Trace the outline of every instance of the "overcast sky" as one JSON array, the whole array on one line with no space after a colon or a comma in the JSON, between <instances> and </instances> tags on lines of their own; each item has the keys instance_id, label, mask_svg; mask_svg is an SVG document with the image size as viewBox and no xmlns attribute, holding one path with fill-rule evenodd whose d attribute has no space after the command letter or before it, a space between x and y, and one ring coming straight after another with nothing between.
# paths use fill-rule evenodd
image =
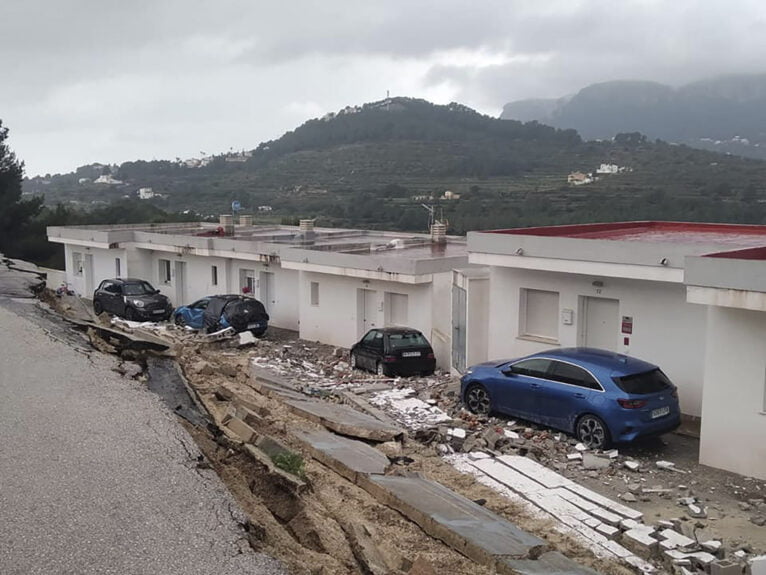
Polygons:
<instances>
[{"instance_id":1,"label":"overcast sky","mask_svg":"<svg viewBox=\"0 0 766 575\"><path fill-rule=\"evenodd\" d=\"M766 3L761 0L627 0L613 1L563 0L422 0L349 1L333 0L267 2L252 0L1 0L0 5L0 118L11 131L10 145L26 164L27 175L64 172L92 162L115 163L138 159L175 159L256 147L262 141L272 139L310 119L344 107L382 99L387 95L421 97L437 103L460 102L487 114L499 115L505 102L529 97L556 97L572 93L593 82L620 79L650 79L675 85L719 74L766 71Z\"/></svg>"}]
</instances>

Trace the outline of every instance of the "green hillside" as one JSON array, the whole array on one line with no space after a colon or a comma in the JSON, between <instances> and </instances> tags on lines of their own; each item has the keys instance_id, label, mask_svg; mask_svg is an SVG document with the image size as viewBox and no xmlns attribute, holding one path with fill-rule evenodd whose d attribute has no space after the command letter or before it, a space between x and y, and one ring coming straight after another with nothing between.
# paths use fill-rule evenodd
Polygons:
<instances>
[{"instance_id":1,"label":"green hillside","mask_svg":"<svg viewBox=\"0 0 766 575\"><path fill-rule=\"evenodd\" d=\"M356 226L412 230L424 230L429 216L421 204L431 204L449 221L452 234L483 228L639 218L766 223L766 163L648 140L637 134L620 134L614 141L584 142L574 130L559 130L534 122L527 123L489 118L459 104L439 106L420 100L397 98L343 110L321 119L311 120L276 140L263 143L246 155L220 155L202 167L189 167L171 161L127 162L117 167L82 167L75 173L25 181L25 191L44 194L48 204L76 201L80 207L98 206L135 193L138 188L149 187L164 197L143 201L170 212L192 211L206 216L229 212L232 200L240 200L244 211L269 222L292 221L299 217L317 217L319 225ZM604 162L628 169L583 186L568 186L567 175L574 171L591 172ZM93 184L92 179L108 171L123 185ZM460 199L439 199L448 190L460 195ZM258 212L258 206L270 206L271 210Z\"/></svg>"}]
</instances>

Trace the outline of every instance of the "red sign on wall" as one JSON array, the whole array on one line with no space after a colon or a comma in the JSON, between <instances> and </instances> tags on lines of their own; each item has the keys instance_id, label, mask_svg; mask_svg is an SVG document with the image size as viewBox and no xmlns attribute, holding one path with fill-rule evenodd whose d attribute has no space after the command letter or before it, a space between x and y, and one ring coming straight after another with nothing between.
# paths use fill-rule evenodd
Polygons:
<instances>
[{"instance_id":1,"label":"red sign on wall","mask_svg":"<svg viewBox=\"0 0 766 575\"><path fill-rule=\"evenodd\" d=\"M633 324L633 320L632 316L622 316L621 329L621 334L632 334Z\"/></svg>"}]
</instances>

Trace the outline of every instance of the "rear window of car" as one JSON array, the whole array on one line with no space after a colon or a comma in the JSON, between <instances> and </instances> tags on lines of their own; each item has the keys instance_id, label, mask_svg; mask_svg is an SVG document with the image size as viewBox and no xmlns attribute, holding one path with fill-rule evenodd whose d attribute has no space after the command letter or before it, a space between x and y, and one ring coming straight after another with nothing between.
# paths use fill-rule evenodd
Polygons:
<instances>
[{"instance_id":1,"label":"rear window of car","mask_svg":"<svg viewBox=\"0 0 766 575\"><path fill-rule=\"evenodd\" d=\"M672 384L665 374L659 369L655 369L647 372L617 377L612 378L621 390L629 394L635 394L639 395L659 392L671 388Z\"/></svg>"},{"instance_id":2,"label":"rear window of car","mask_svg":"<svg viewBox=\"0 0 766 575\"><path fill-rule=\"evenodd\" d=\"M423 335L419 333L408 333L404 334L389 334L389 344L392 349L397 349L413 347L429 347L429 344Z\"/></svg>"}]
</instances>

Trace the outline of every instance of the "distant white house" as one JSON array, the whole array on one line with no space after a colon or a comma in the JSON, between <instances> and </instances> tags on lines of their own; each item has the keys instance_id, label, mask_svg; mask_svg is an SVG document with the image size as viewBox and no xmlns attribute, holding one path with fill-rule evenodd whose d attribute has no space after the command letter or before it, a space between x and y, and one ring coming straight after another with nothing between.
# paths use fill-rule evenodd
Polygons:
<instances>
[{"instance_id":1,"label":"distant white house","mask_svg":"<svg viewBox=\"0 0 766 575\"><path fill-rule=\"evenodd\" d=\"M262 206L258 206L257 209L260 212L270 212L273 210L272 206L268 205L260 205Z\"/></svg>"},{"instance_id":2,"label":"distant white house","mask_svg":"<svg viewBox=\"0 0 766 575\"><path fill-rule=\"evenodd\" d=\"M84 177L78 179L78 184L83 185L81 184L85 184L91 182L91 178Z\"/></svg>"},{"instance_id":3,"label":"distant white house","mask_svg":"<svg viewBox=\"0 0 766 575\"><path fill-rule=\"evenodd\" d=\"M580 185L588 184L593 182L593 178L590 174L586 174L578 171L569 174L567 180L568 184L575 185L575 186Z\"/></svg>"},{"instance_id":4,"label":"distant white house","mask_svg":"<svg viewBox=\"0 0 766 575\"><path fill-rule=\"evenodd\" d=\"M614 164L604 164L602 163L596 171L597 174L615 174L620 173L621 169L618 165Z\"/></svg>"},{"instance_id":5,"label":"distant white house","mask_svg":"<svg viewBox=\"0 0 766 575\"><path fill-rule=\"evenodd\" d=\"M102 175L97 178L93 183L97 184L116 185L123 184L123 182L114 178L110 175Z\"/></svg>"},{"instance_id":6,"label":"distant white house","mask_svg":"<svg viewBox=\"0 0 766 575\"><path fill-rule=\"evenodd\" d=\"M158 195L154 193L152 187L142 187L137 192L138 198L142 200L151 199Z\"/></svg>"},{"instance_id":7,"label":"distant white house","mask_svg":"<svg viewBox=\"0 0 766 575\"><path fill-rule=\"evenodd\" d=\"M447 189L441 197L441 199L448 200L455 200L460 198L460 194L458 194Z\"/></svg>"}]
</instances>

